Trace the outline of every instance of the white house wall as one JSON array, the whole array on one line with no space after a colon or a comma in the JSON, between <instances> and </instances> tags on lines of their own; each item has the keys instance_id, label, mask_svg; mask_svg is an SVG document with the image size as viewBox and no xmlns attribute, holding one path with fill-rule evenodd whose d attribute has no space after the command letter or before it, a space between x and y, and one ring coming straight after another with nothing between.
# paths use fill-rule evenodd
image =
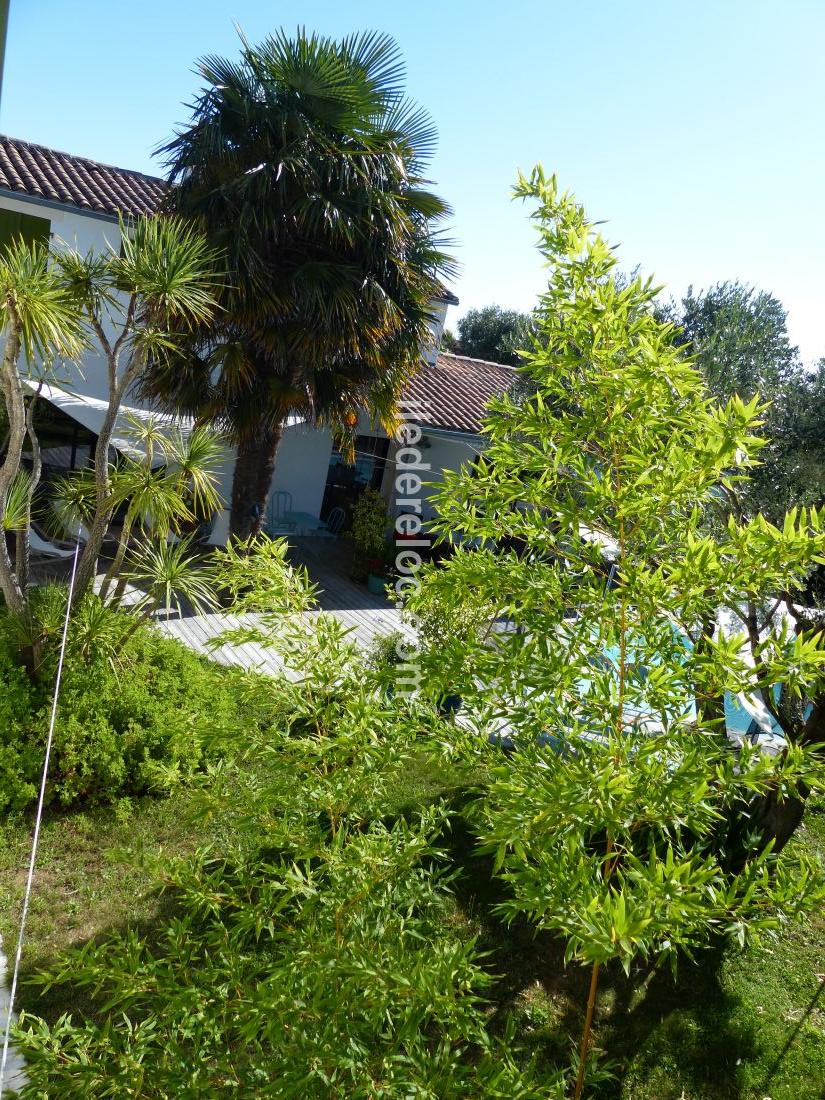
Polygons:
<instances>
[{"instance_id":1,"label":"white house wall","mask_svg":"<svg viewBox=\"0 0 825 1100\"><path fill-rule=\"evenodd\" d=\"M278 452L272 484L273 491L286 491L291 494L293 510L319 516L323 499L332 450L332 436L330 430L314 428L304 425L296 425L285 430Z\"/></svg>"},{"instance_id":2,"label":"white house wall","mask_svg":"<svg viewBox=\"0 0 825 1100\"><path fill-rule=\"evenodd\" d=\"M424 428L424 439L430 444L421 449L421 461L427 468L421 470L422 484L421 494L422 516L425 520L432 518L434 511L430 498L437 490L443 480L443 471L456 470L466 463L472 462L477 454L477 447L470 441L460 438L430 434ZM389 504L392 516L398 512L397 501L402 500L402 511L410 498L405 492L399 496L395 486L395 480L399 472L396 457L399 446L393 443L390 448L388 465L382 485L382 492Z\"/></svg>"},{"instance_id":3,"label":"white house wall","mask_svg":"<svg viewBox=\"0 0 825 1100\"><path fill-rule=\"evenodd\" d=\"M331 431L299 425L286 428L280 447L272 484L273 491L284 490L291 494L293 509L318 516L321 509L333 444ZM88 215L81 211L0 195L0 208L47 219L50 223L50 240L53 248L71 247L83 254L104 252L109 248L119 251L121 238L118 222ZM104 400L109 397L105 359L92 345L84 354L82 363L60 363L53 372L54 381L76 394ZM464 440L428 435L430 446L423 452L424 460L431 468L424 479L439 482L442 469L454 469L475 455L472 446ZM432 341L423 351L425 359L433 362L439 346L447 312L447 302L432 302ZM231 452L222 471L220 490L228 506L230 499L235 457ZM395 463L389 460L382 490L392 509ZM357 429L360 434L386 437L363 413ZM425 500L433 490L426 485L422 491L425 517L433 513ZM391 443L389 457L392 461L395 445ZM116 326L108 326L111 335L116 335Z\"/></svg>"},{"instance_id":4,"label":"white house wall","mask_svg":"<svg viewBox=\"0 0 825 1100\"><path fill-rule=\"evenodd\" d=\"M435 365L440 348L446 322L448 304L447 300L431 300L430 305L431 318L429 324L431 336L430 340L422 349L422 356L430 366Z\"/></svg>"},{"instance_id":5,"label":"white house wall","mask_svg":"<svg viewBox=\"0 0 825 1100\"><path fill-rule=\"evenodd\" d=\"M54 207L33 201L18 200L4 195L0 197L0 208L50 220L50 242L53 249L73 248L84 255L90 251L99 253L107 250L107 245L119 252L121 238L118 222L84 215L79 211ZM53 374L55 381L80 394L101 399L108 398L108 386L105 359L96 349L93 342L93 347L85 352L81 364L63 362L56 365ZM110 336L114 331L114 326L108 326Z\"/></svg>"}]
</instances>

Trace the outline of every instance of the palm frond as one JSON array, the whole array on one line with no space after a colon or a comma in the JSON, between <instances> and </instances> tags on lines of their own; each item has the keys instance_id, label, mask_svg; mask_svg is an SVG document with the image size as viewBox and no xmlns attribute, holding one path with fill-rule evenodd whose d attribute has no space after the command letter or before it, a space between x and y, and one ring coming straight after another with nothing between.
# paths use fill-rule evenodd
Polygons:
<instances>
[{"instance_id":1,"label":"palm frond","mask_svg":"<svg viewBox=\"0 0 825 1100\"><path fill-rule=\"evenodd\" d=\"M96 507L96 487L93 469L86 469L58 478L52 483L46 522L48 531L58 537L76 537L80 526L90 524Z\"/></svg>"},{"instance_id":2,"label":"palm frond","mask_svg":"<svg viewBox=\"0 0 825 1100\"><path fill-rule=\"evenodd\" d=\"M188 346L147 348L142 392L170 408L222 425L233 440L250 437L294 410L315 416L320 408L332 409L331 380L343 387L344 403L390 381L394 393L399 371L408 374L416 348L429 338L430 301L442 294L441 277L451 278L455 266L437 229L451 211L427 186L422 170L434 148L435 132L426 112L403 99L403 67L397 46L389 36L372 32L337 41L300 30L295 34L278 31L256 47L244 40L239 61L205 57L199 69L205 85L192 105L192 118L163 149L175 186L169 191L169 207L189 218L225 256L227 277L216 293L222 308L197 327Z\"/></svg>"},{"instance_id":3,"label":"palm frond","mask_svg":"<svg viewBox=\"0 0 825 1100\"><path fill-rule=\"evenodd\" d=\"M164 537L173 529L194 518L181 491L179 480L167 466L152 468L144 458L138 461L125 458L122 463L111 475L111 496L113 505L126 504L128 511L144 528Z\"/></svg>"},{"instance_id":4,"label":"palm frond","mask_svg":"<svg viewBox=\"0 0 825 1100\"><path fill-rule=\"evenodd\" d=\"M223 502L219 492L220 479L226 458L226 447L218 434L213 429L199 424L186 434L177 427L171 430L167 454L170 462L172 476L178 481L180 488L186 499L191 501L192 512L198 517L209 517L222 507Z\"/></svg>"},{"instance_id":5,"label":"palm frond","mask_svg":"<svg viewBox=\"0 0 825 1100\"><path fill-rule=\"evenodd\" d=\"M42 359L49 362L56 356L71 358L78 357L84 346L83 329L78 299L63 280L58 269L50 265L48 251L40 244L31 245L17 237L0 251L0 324L5 331L12 325L18 330L25 356L31 365Z\"/></svg>"},{"instance_id":6,"label":"palm frond","mask_svg":"<svg viewBox=\"0 0 825 1100\"><path fill-rule=\"evenodd\" d=\"M32 475L26 469L20 469L16 474L9 485L2 514L2 530L9 532L19 532L27 529L30 519L30 509L32 486Z\"/></svg>"},{"instance_id":7,"label":"palm frond","mask_svg":"<svg viewBox=\"0 0 825 1100\"><path fill-rule=\"evenodd\" d=\"M161 318L163 322L180 321L196 324L208 321L217 307L217 293L221 285L218 253L192 225L175 216L138 218L128 230L121 222L122 242L121 256L111 258L110 265L117 282L146 302L154 316Z\"/></svg>"},{"instance_id":8,"label":"palm frond","mask_svg":"<svg viewBox=\"0 0 825 1100\"><path fill-rule=\"evenodd\" d=\"M126 577L147 594L141 606L162 608L168 614L175 610L179 612L184 604L188 604L198 613L204 613L216 607L217 603L211 571L200 556L191 552L190 540L184 539L174 543L161 542L153 543L148 541L132 552Z\"/></svg>"}]
</instances>

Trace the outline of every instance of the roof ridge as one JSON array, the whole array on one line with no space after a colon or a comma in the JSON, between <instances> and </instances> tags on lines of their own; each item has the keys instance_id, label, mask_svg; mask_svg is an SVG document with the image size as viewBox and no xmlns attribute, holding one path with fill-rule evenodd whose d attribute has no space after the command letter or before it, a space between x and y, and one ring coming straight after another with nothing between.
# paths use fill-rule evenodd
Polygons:
<instances>
[{"instance_id":1,"label":"roof ridge","mask_svg":"<svg viewBox=\"0 0 825 1100\"><path fill-rule=\"evenodd\" d=\"M475 363L492 366L502 369L515 372L518 368L512 365L497 362L459 354L448 350L440 350L438 356L446 356L466 362Z\"/></svg>"},{"instance_id":2,"label":"roof ridge","mask_svg":"<svg viewBox=\"0 0 825 1100\"><path fill-rule=\"evenodd\" d=\"M72 161L82 163L86 165L105 169L126 175L139 177L146 180L168 186L167 181L161 176L157 176L134 169L122 167L88 157L76 154L6 134L0 132L0 141L5 141L16 145L62 157L65 157Z\"/></svg>"}]
</instances>

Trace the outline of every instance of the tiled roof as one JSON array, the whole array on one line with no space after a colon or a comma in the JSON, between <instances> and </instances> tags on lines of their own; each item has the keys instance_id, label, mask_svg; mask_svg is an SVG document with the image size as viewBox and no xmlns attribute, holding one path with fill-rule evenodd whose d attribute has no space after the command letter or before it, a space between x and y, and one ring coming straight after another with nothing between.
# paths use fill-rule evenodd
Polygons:
<instances>
[{"instance_id":1,"label":"tiled roof","mask_svg":"<svg viewBox=\"0 0 825 1100\"><path fill-rule=\"evenodd\" d=\"M486 413L486 407L491 398L503 395L512 385L516 376L514 369L504 365L447 353L440 353L434 366L424 363L405 389L404 398L419 410L420 421L425 425L435 428L473 434L479 433Z\"/></svg>"},{"instance_id":2,"label":"tiled roof","mask_svg":"<svg viewBox=\"0 0 825 1100\"><path fill-rule=\"evenodd\" d=\"M156 208L167 186L164 180L138 172L110 166L27 142L0 135L0 187L7 190L105 215L115 216L119 213L131 216L152 212Z\"/></svg>"},{"instance_id":3,"label":"tiled roof","mask_svg":"<svg viewBox=\"0 0 825 1100\"><path fill-rule=\"evenodd\" d=\"M114 217L121 213L129 217L149 213L156 209L168 185L162 178L112 166L0 134L0 188L38 198ZM440 300L453 305L458 305L458 297L443 285Z\"/></svg>"}]
</instances>

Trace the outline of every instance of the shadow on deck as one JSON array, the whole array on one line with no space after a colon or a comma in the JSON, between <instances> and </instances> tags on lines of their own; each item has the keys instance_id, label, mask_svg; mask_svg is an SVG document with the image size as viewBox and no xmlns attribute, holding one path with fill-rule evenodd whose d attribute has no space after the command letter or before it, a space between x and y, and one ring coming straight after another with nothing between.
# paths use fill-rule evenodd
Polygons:
<instances>
[{"instance_id":1,"label":"shadow on deck","mask_svg":"<svg viewBox=\"0 0 825 1100\"><path fill-rule=\"evenodd\" d=\"M303 616L310 623L321 611L334 615L350 633L350 639L363 649L369 649L378 638L399 632L410 634L402 622L400 613L385 595L375 595L349 578L349 546L346 541L319 537L303 537L292 540L290 557L294 564L304 565L312 581L318 588L318 607ZM257 669L268 674L293 676L270 646L253 641L237 644L220 644L220 637L225 631L252 628L269 634L273 624L265 625L253 614L236 615L220 611L197 616L190 608L184 608L182 614L166 618L160 613L155 618L155 628L223 664ZM40 564L37 570L37 584L52 580L67 581L71 565L70 559ZM137 589L127 590L127 600L141 597Z\"/></svg>"},{"instance_id":2,"label":"shadow on deck","mask_svg":"<svg viewBox=\"0 0 825 1100\"><path fill-rule=\"evenodd\" d=\"M305 566L312 582L319 586L318 601L319 609L323 611L379 611L390 610L393 606L387 596L370 593L365 586L356 584L349 576L350 560L350 549L346 540L317 537L297 537L290 542L290 558L294 564Z\"/></svg>"},{"instance_id":3,"label":"shadow on deck","mask_svg":"<svg viewBox=\"0 0 825 1100\"><path fill-rule=\"evenodd\" d=\"M348 631L351 640L361 649L370 649L378 638L397 633L411 633L403 624L400 613L386 596L371 593L348 577L349 557L347 543L327 538L307 537L293 539L290 554L293 563L305 566L312 582L318 586L318 608L305 613L303 619L310 624L321 613L333 614ZM260 629L262 625L257 616L218 612L199 616L190 614L155 623L158 629L223 664L252 668L276 676L296 677L269 646L251 642L235 645L216 645L221 634L227 630L249 627ZM271 620L264 628L265 633L272 632Z\"/></svg>"}]
</instances>

